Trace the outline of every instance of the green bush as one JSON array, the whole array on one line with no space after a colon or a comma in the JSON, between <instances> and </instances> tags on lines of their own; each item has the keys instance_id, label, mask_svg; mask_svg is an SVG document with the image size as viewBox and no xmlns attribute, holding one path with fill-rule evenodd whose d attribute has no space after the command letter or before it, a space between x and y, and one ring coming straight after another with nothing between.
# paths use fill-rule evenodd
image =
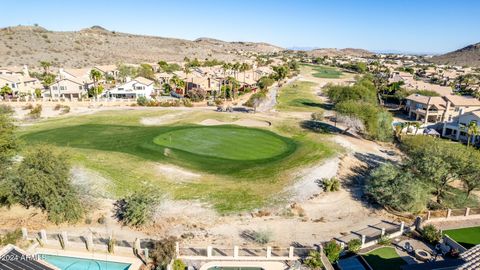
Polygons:
<instances>
[{"instance_id":1,"label":"green bush","mask_svg":"<svg viewBox=\"0 0 480 270\"><path fill-rule=\"evenodd\" d=\"M169 237L155 242L154 247L150 255L153 261L153 263L157 268L154 269L166 269L168 264L174 259L176 254L175 253L176 239L173 237Z\"/></svg>"},{"instance_id":2,"label":"green bush","mask_svg":"<svg viewBox=\"0 0 480 270\"><path fill-rule=\"evenodd\" d=\"M116 207L116 215L125 225L129 226L133 226L137 227L145 224L151 221L152 216L155 206L158 201L158 196L152 191L146 190L138 191L128 196L124 199L117 201L115 205Z\"/></svg>"},{"instance_id":3,"label":"green bush","mask_svg":"<svg viewBox=\"0 0 480 270\"><path fill-rule=\"evenodd\" d=\"M16 245L18 241L22 238L22 233L20 229L13 230L15 231L5 233L4 235L0 235L0 246L4 246L9 244Z\"/></svg>"},{"instance_id":4,"label":"green bush","mask_svg":"<svg viewBox=\"0 0 480 270\"><path fill-rule=\"evenodd\" d=\"M323 188L325 192L332 192L339 191L340 189L340 183L338 179L334 177L329 179L324 179L322 180Z\"/></svg>"},{"instance_id":5,"label":"green bush","mask_svg":"<svg viewBox=\"0 0 480 270\"><path fill-rule=\"evenodd\" d=\"M11 191L17 202L26 207L36 207L47 212L49 220L57 224L65 222L77 222L83 215L83 209L75 189L72 184L70 178L70 165L65 154L61 152L56 152L46 146L41 146L33 148L24 155L24 158L18 168L18 175L13 182Z\"/></svg>"},{"instance_id":6,"label":"green bush","mask_svg":"<svg viewBox=\"0 0 480 270\"><path fill-rule=\"evenodd\" d=\"M317 251L310 251L308 257L303 261L304 265L313 270L319 270L324 268L324 266L321 259L321 253Z\"/></svg>"},{"instance_id":7,"label":"green bush","mask_svg":"<svg viewBox=\"0 0 480 270\"><path fill-rule=\"evenodd\" d=\"M143 97L138 97L137 100L137 104L140 106L146 106L148 102L147 98L142 96Z\"/></svg>"},{"instance_id":8,"label":"green bush","mask_svg":"<svg viewBox=\"0 0 480 270\"><path fill-rule=\"evenodd\" d=\"M42 105L38 104L36 106L32 108L28 115L31 119L36 119L40 118L42 110Z\"/></svg>"},{"instance_id":9,"label":"green bush","mask_svg":"<svg viewBox=\"0 0 480 270\"><path fill-rule=\"evenodd\" d=\"M311 119L314 121L323 121L324 119L324 111L322 110L320 110L311 114Z\"/></svg>"},{"instance_id":10,"label":"green bush","mask_svg":"<svg viewBox=\"0 0 480 270\"><path fill-rule=\"evenodd\" d=\"M15 111L14 110L11 106L4 104L0 104L0 114L11 114Z\"/></svg>"},{"instance_id":11,"label":"green bush","mask_svg":"<svg viewBox=\"0 0 480 270\"><path fill-rule=\"evenodd\" d=\"M357 253L361 248L361 246L362 244L360 239L352 239L347 243L348 249L349 251L353 253Z\"/></svg>"},{"instance_id":12,"label":"green bush","mask_svg":"<svg viewBox=\"0 0 480 270\"><path fill-rule=\"evenodd\" d=\"M254 241L259 244L266 244L270 242L272 237L272 232L269 230L258 230L260 231L255 231L252 236Z\"/></svg>"},{"instance_id":13,"label":"green bush","mask_svg":"<svg viewBox=\"0 0 480 270\"><path fill-rule=\"evenodd\" d=\"M324 247L324 250L325 254L331 263L336 263L339 259L342 249L340 245L333 239L332 240L326 243Z\"/></svg>"},{"instance_id":14,"label":"green bush","mask_svg":"<svg viewBox=\"0 0 480 270\"><path fill-rule=\"evenodd\" d=\"M431 225L427 225L422 228L421 233L422 237L429 243L431 244L435 244L439 242L441 240L442 236L442 234L434 225L430 224Z\"/></svg>"},{"instance_id":15,"label":"green bush","mask_svg":"<svg viewBox=\"0 0 480 270\"><path fill-rule=\"evenodd\" d=\"M383 235L383 237L382 235L378 241L379 246L380 245L387 246L391 244L391 239L387 236L389 235Z\"/></svg>"},{"instance_id":16,"label":"green bush","mask_svg":"<svg viewBox=\"0 0 480 270\"><path fill-rule=\"evenodd\" d=\"M186 265L183 261L179 259L175 259L173 262L173 270L184 270L186 269Z\"/></svg>"}]
</instances>

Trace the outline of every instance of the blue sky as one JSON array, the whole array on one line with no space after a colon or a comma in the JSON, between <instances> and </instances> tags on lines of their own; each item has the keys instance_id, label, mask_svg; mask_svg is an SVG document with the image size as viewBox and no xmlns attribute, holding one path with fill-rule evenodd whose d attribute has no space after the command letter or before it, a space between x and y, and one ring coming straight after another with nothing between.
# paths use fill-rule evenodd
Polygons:
<instances>
[{"instance_id":1,"label":"blue sky","mask_svg":"<svg viewBox=\"0 0 480 270\"><path fill-rule=\"evenodd\" d=\"M52 0L0 0L3 13L0 17L0 27L19 25L30 25L36 23L50 30L77 30L94 25L100 25L108 29L123 32L190 39L201 37L210 37L230 41L264 41L284 47L332 47L341 48L350 47L381 51L391 51L441 53L457 49L469 44L480 42L480 1L472 0L367 0L202 0L172 0L166 1L156 0L115 1L87 0L68 1Z\"/></svg>"}]
</instances>

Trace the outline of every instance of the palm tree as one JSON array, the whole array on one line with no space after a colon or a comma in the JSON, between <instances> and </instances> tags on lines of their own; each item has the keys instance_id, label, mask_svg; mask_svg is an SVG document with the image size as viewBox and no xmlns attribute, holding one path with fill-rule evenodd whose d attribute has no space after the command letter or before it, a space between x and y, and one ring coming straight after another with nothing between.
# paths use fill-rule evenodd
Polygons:
<instances>
[{"instance_id":1,"label":"palm tree","mask_svg":"<svg viewBox=\"0 0 480 270\"><path fill-rule=\"evenodd\" d=\"M183 88L184 84L185 84L183 80L181 79L176 75L175 75L170 79L169 83L174 85L174 87L173 87L175 91L175 93L178 88Z\"/></svg>"},{"instance_id":2,"label":"palm tree","mask_svg":"<svg viewBox=\"0 0 480 270\"><path fill-rule=\"evenodd\" d=\"M184 95L187 93L188 87L188 76L191 72L190 68L188 64L185 64L183 71L184 71L185 75L185 88L183 92L183 96Z\"/></svg>"},{"instance_id":3,"label":"palm tree","mask_svg":"<svg viewBox=\"0 0 480 270\"><path fill-rule=\"evenodd\" d=\"M467 125L466 129L467 135L467 147L470 146L470 142L472 137L475 138L478 134L479 136L479 130L476 121L472 121Z\"/></svg>"},{"instance_id":4,"label":"palm tree","mask_svg":"<svg viewBox=\"0 0 480 270\"><path fill-rule=\"evenodd\" d=\"M237 75L239 70L240 70L241 64L237 62L232 65L233 72L234 70L234 75L235 79L237 79Z\"/></svg>"},{"instance_id":5,"label":"palm tree","mask_svg":"<svg viewBox=\"0 0 480 270\"><path fill-rule=\"evenodd\" d=\"M221 85L225 87L226 87L226 72L232 68L232 65L229 63L225 63L222 65L223 73L223 80ZM225 92L224 99L226 102L226 94Z\"/></svg>"},{"instance_id":6,"label":"palm tree","mask_svg":"<svg viewBox=\"0 0 480 270\"><path fill-rule=\"evenodd\" d=\"M40 65L44 70L44 74L48 74L49 72L49 68L51 67L51 63L47 61L40 61Z\"/></svg>"},{"instance_id":7,"label":"palm tree","mask_svg":"<svg viewBox=\"0 0 480 270\"><path fill-rule=\"evenodd\" d=\"M102 74L99 70L93 69L90 72L90 78L93 80L94 86L95 100L97 100L98 92L98 81L102 78Z\"/></svg>"},{"instance_id":8,"label":"palm tree","mask_svg":"<svg viewBox=\"0 0 480 270\"><path fill-rule=\"evenodd\" d=\"M243 84L245 84L246 78L245 79L246 75L246 71L251 69L251 66L250 65L246 63L242 63L240 67L240 71L243 72Z\"/></svg>"}]
</instances>

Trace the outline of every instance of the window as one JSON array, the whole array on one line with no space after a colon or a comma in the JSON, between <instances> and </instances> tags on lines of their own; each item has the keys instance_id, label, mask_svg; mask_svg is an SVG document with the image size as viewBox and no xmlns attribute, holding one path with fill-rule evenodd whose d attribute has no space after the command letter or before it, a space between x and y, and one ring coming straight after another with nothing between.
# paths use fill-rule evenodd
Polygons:
<instances>
[{"instance_id":1,"label":"window","mask_svg":"<svg viewBox=\"0 0 480 270\"><path fill-rule=\"evenodd\" d=\"M66 86L60 86L60 89L61 91L66 90Z\"/></svg>"},{"instance_id":2,"label":"window","mask_svg":"<svg viewBox=\"0 0 480 270\"><path fill-rule=\"evenodd\" d=\"M57 86L53 86L52 88L53 90L57 90L59 88Z\"/></svg>"},{"instance_id":3,"label":"window","mask_svg":"<svg viewBox=\"0 0 480 270\"><path fill-rule=\"evenodd\" d=\"M80 91L81 90L84 88L81 86L78 87Z\"/></svg>"},{"instance_id":4,"label":"window","mask_svg":"<svg viewBox=\"0 0 480 270\"><path fill-rule=\"evenodd\" d=\"M145 88L142 86L135 86L135 90L142 90Z\"/></svg>"}]
</instances>

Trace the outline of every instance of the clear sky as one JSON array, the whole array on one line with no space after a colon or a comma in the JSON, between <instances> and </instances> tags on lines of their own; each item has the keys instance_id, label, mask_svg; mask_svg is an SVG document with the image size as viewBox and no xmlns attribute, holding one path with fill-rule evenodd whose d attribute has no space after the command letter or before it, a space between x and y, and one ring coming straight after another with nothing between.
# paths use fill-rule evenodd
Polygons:
<instances>
[{"instance_id":1,"label":"clear sky","mask_svg":"<svg viewBox=\"0 0 480 270\"><path fill-rule=\"evenodd\" d=\"M108 1L104 0L0 0L0 27L19 25L30 25L36 23L50 30L77 30L95 25L100 25L108 29L123 32L190 39L201 37L210 37L230 41L262 41L288 48L293 47L332 47L341 48L350 47L381 51L392 51L434 53L441 53L457 49L469 44L480 42L480 1L474 0L338 0L159 0Z\"/></svg>"}]
</instances>

